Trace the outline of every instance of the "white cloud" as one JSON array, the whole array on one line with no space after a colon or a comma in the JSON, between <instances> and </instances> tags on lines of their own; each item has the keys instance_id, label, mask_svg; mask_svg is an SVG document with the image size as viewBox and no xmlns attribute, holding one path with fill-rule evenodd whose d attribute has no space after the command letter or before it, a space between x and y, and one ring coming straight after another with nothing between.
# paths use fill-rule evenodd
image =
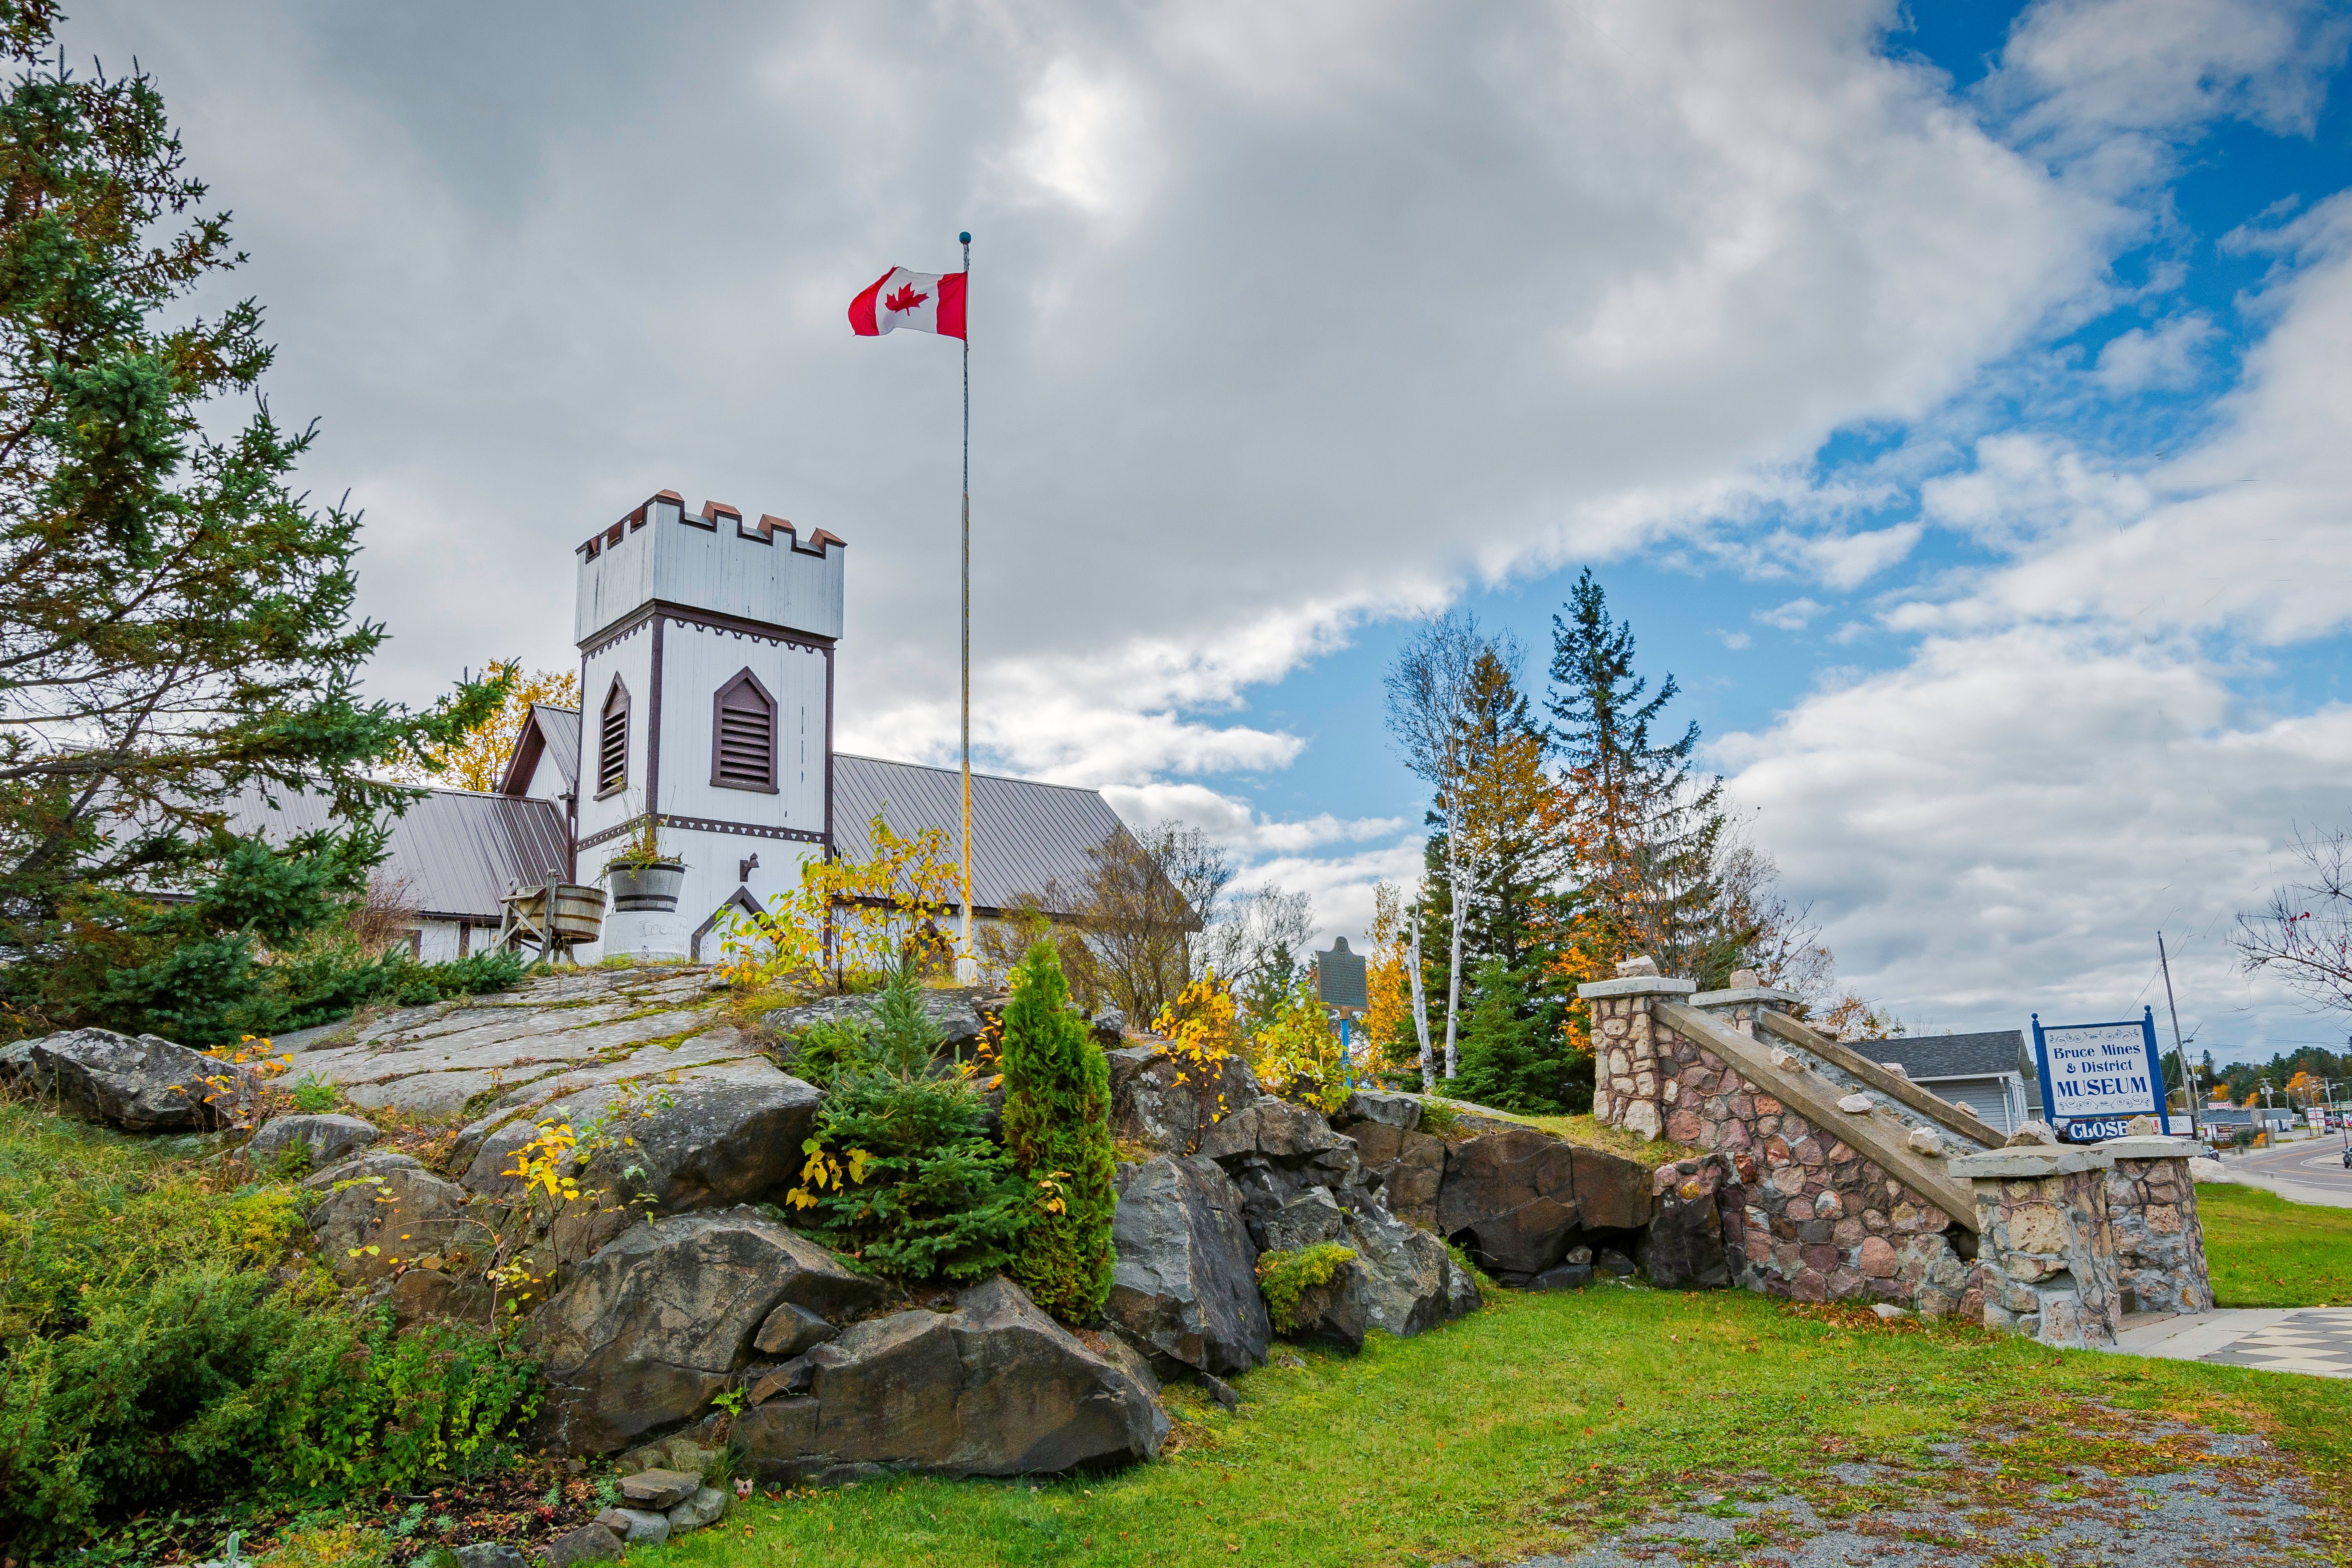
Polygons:
<instances>
[{"instance_id":1,"label":"white cloud","mask_svg":"<svg viewBox=\"0 0 2352 1568\"><path fill-rule=\"evenodd\" d=\"M1811 695L1764 732L1725 737L1717 748L1740 804L1759 810L1756 831L1824 925L1846 981L1891 1002L1906 1018L1956 1027L2021 1027L2036 1008L2047 1017L2129 1016L2145 998L2157 928L2223 934L2235 910L2254 906L2288 864L2284 844L2293 823L2341 817L2341 779L2352 767L2352 706L2332 704L2309 716L2263 721L2240 714L2221 674L2172 650L2044 627L1975 638L1930 640L1907 666ZM2216 1020L2204 1044L2254 1038L2250 1005L2281 998L2251 990L2217 936L2175 963L2185 1019Z\"/></svg>"},{"instance_id":2,"label":"white cloud","mask_svg":"<svg viewBox=\"0 0 2352 1568\"><path fill-rule=\"evenodd\" d=\"M1830 588L1852 590L1904 559L1914 549L1925 531L1924 524L1909 522L1878 529L1812 538L1804 542L1801 552L1816 576Z\"/></svg>"},{"instance_id":3,"label":"white cloud","mask_svg":"<svg viewBox=\"0 0 2352 1568\"><path fill-rule=\"evenodd\" d=\"M1744 650L1751 644L1752 637L1747 632L1718 631L1716 634L1727 648L1736 652Z\"/></svg>"},{"instance_id":4,"label":"white cloud","mask_svg":"<svg viewBox=\"0 0 2352 1568\"><path fill-rule=\"evenodd\" d=\"M1756 619L1765 624L1785 631L1801 630L1823 611L1824 606L1810 598L1801 598L1781 604L1769 610L1757 612Z\"/></svg>"},{"instance_id":5,"label":"white cloud","mask_svg":"<svg viewBox=\"0 0 2352 1568\"><path fill-rule=\"evenodd\" d=\"M2208 438L2134 475L2035 434L2009 434L1979 444L1976 469L1924 486L1924 507L1936 521L2014 552L2011 559L1939 599L1908 600L1885 617L1895 629L1920 630L2088 618L2154 635L2214 630L2279 644L2326 635L2352 624L2352 528L2345 526L2345 499L2352 486L2352 195L2337 195L2299 222L2296 260L2262 303L2272 329L2246 352L2242 384L2218 404Z\"/></svg>"},{"instance_id":6,"label":"white cloud","mask_svg":"<svg viewBox=\"0 0 2352 1568\"><path fill-rule=\"evenodd\" d=\"M2192 311L2162 322L2152 329L2134 327L2112 339L2103 347L2092 370L2092 378L2109 392L2126 392L2152 388L2173 388L2191 384L2199 371L2198 354L2219 334L2210 319Z\"/></svg>"}]
</instances>

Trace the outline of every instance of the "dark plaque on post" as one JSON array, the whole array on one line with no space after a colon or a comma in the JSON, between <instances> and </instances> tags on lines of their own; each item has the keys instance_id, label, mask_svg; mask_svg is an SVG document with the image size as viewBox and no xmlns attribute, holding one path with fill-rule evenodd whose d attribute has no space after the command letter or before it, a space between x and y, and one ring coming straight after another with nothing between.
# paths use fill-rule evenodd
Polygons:
<instances>
[{"instance_id":1,"label":"dark plaque on post","mask_svg":"<svg viewBox=\"0 0 2352 1568\"><path fill-rule=\"evenodd\" d=\"M1318 998L1324 1006L1352 1012L1363 1011L1368 1006L1366 958L1351 952L1345 937L1337 937L1332 951L1316 953Z\"/></svg>"}]
</instances>

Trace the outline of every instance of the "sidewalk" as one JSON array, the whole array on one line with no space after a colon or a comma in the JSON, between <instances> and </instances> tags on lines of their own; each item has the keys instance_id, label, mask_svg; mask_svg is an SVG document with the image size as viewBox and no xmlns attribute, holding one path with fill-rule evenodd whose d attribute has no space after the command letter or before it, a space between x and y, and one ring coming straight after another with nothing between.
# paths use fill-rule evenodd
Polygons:
<instances>
[{"instance_id":1,"label":"sidewalk","mask_svg":"<svg viewBox=\"0 0 2352 1568\"><path fill-rule=\"evenodd\" d=\"M2126 1319L2113 1353L2236 1365L2325 1377L2352 1378L2352 1308L2226 1309L2196 1315L2136 1314Z\"/></svg>"}]
</instances>

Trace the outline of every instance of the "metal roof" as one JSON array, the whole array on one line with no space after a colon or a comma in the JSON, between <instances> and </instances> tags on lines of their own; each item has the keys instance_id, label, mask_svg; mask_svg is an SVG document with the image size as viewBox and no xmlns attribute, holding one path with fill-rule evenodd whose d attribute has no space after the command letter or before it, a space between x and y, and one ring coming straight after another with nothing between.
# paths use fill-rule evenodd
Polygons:
<instances>
[{"instance_id":1,"label":"metal roof","mask_svg":"<svg viewBox=\"0 0 2352 1568\"><path fill-rule=\"evenodd\" d=\"M2034 1076L2021 1030L2010 1030L1919 1037L1897 1037L1853 1042L1850 1048L1872 1061L1900 1064L1913 1082L2016 1073L2030 1079Z\"/></svg>"},{"instance_id":2,"label":"metal roof","mask_svg":"<svg viewBox=\"0 0 2352 1568\"><path fill-rule=\"evenodd\" d=\"M1021 894L1044 894L1050 883L1066 895L1077 894L1092 871L1087 852L1124 830L1124 824L1097 790L976 773L972 774L973 905L977 914L1003 910ZM867 822L881 814L894 833L908 837L934 826L946 832L951 856L961 854L961 772L835 752L834 762L833 828L841 853L858 858L867 851ZM1047 907L1048 914L1068 914L1068 909Z\"/></svg>"},{"instance_id":3,"label":"metal roof","mask_svg":"<svg viewBox=\"0 0 2352 1568\"><path fill-rule=\"evenodd\" d=\"M1022 894L1043 895L1050 883L1066 895L1077 893L1092 870L1087 852L1125 828L1099 791L975 772L972 782L974 906L977 913L999 912ZM961 852L961 778L960 771L835 752L832 820L840 852L858 857L868 851L866 823L880 813L896 833L909 837L933 826L946 832L952 854ZM560 767L575 779L581 720L577 711L535 704L531 718ZM1048 907L1048 914L1072 914L1067 908ZM527 734L517 753L532 744Z\"/></svg>"},{"instance_id":4,"label":"metal roof","mask_svg":"<svg viewBox=\"0 0 2352 1568\"><path fill-rule=\"evenodd\" d=\"M567 828L562 807L542 800L436 788L392 822L382 873L404 883L404 902L427 916L496 922L502 915L500 899L518 882L542 880L551 869L562 875L571 861ZM230 829L241 834L259 831L279 842L304 832L334 828L328 798L313 792L279 792L273 810L257 784L242 791L231 813Z\"/></svg>"},{"instance_id":5,"label":"metal roof","mask_svg":"<svg viewBox=\"0 0 2352 1568\"><path fill-rule=\"evenodd\" d=\"M500 777L499 793L514 796L526 794L542 755L554 764L558 776L576 786L580 728L579 711L543 704L533 704Z\"/></svg>"}]
</instances>

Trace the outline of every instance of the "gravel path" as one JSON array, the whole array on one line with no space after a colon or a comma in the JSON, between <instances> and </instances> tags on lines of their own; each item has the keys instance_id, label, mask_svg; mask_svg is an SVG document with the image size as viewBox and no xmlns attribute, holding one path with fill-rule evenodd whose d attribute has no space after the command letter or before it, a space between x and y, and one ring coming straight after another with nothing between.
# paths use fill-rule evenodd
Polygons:
<instances>
[{"instance_id":1,"label":"gravel path","mask_svg":"<svg viewBox=\"0 0 2352 1568\"><path fill-rule=\"evenodd\" d=\"M2110 1468L2082 1465L2028 1479L2024 1467L2004 1466L1997 1446L1940 1448L1937 1461L1916 1468L1849 1463L1831 1467L1799 1491L1694 1494L1672 1515L1624 1531L1574 1556L1525 1558L1513 1568L1659 1568L1664 1564L1721 1564L1727 1568L2241 1568L2329 1561L2317 1541L2315 1502L2292 1469L2263 1439L2168 1427L2150 1427L2143 1456L2105 1448Z\"/></svg>"}]
</instances>

